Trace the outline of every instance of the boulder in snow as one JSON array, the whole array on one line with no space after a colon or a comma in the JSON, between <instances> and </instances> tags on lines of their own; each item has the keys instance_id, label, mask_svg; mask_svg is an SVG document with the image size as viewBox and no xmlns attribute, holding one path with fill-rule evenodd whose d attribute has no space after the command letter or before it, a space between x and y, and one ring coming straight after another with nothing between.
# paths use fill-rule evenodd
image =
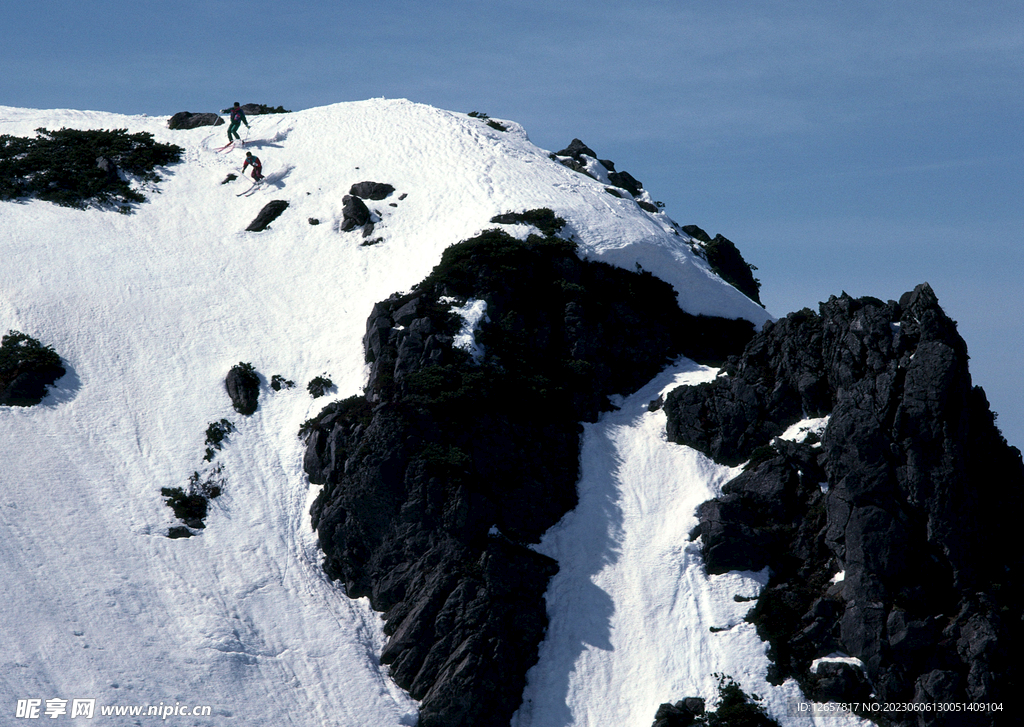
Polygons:
<instances>
[{"instance_id":1,"label":"boulder in snow","mask_svg":"<svg viewBox=\"0 0 1024 727\"><path fill-rule=\"evenodd\" d=\"M343 199L343 220L341 226L341 231L348 231L365 225L371 221L371 213L363 201L358 197L354 195L346 195Z\"/></svg>"},{"instance_id":2,"label":"boulder in snow","mask_svg":"<svg viewBox=\"0 0 1024 727\"><path fill-rule=\"evenodd\" d=\"M263 208L257 216L246 229L246 231L258 232L263 231L269 227L270 223L274 221L289 205L288 201L280 200L273 200L263 207Z\"/></svg>"},{"instance_id":3,"label":"boulder in snow","mask_svg":"<svg viewBox=\"0 0 1024 727\"><path fill-rule=\"evenodd\" d=\"M190 129L206 126L217 126L225 124L224 119L215 113L193 113L186 111L175 113L168 121L168 128L173 130Z\"/></svg>"},{"instance_id":4,"label":"boulder in snow","mask_svg":"<svg viewBox=\"0 0 1024 727\"><path fill-rule=\"evenodd\" d=\"M226 389L236 411L245 415L251 415L256 411L258 404L259 387L260 383L258 374L250 363L239 363L230 370L225 381Z\"/></svg>"},{"instance_id":5,"label":"boulder in snow","mask_svg":"<svg viewBox=\"0 0 1024 727\"><path fill-rule=\"evenodd\" d=\"M363 199L367 199L375 201L379 201L384 199L395 191L394 187L389 184L370 181L365 181L351 185L349 194Z\"/></svg>"}]
</instances>

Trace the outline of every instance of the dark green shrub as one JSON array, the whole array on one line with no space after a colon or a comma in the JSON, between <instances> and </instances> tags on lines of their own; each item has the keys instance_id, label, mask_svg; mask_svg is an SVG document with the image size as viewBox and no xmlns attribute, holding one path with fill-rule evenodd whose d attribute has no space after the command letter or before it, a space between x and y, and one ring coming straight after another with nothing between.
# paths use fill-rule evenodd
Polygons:
<instances>
[{"instance_id":1,"label":"dark green shrub","mask_svg":"<svg viewBox=\"0 0 1024 727\"><path fill-rule=\"evenodd\" d=\"M325 375L316 377L309 382L307 386L307 390L313 399L324 396L333 386L333 382Z\"/></svg>"},{"instance_id":2,"label":"dark green shrub","mask_svg":"<svg viewBox=\"0 0 1024 727\"><path fill-rule=\"evenodd\" d=\"M91 203L114 206L123 211L123 203L142 203L146 198L128 183L109 164L124 174L142 181L156 182L159 178L154 169L180 161L183 150L176 145L157 143L148 131L129 135L126 130L80 130L63 128L56 131L39 128L35 138L0 135L0 199L37 198L63 206L82 209Z\"/></svg>"},{"instance_id":3,"label":"dark green shrub","mask_svg":"<svg viewBox=\"0 0 1024 727\"><path fill-rule=\"evenodd\" d=\"M287 379L281 375L276 374L272 376L271 383L271 387L276 391L280 391L282 388L287 389L295 387L295 382Z\"/></svg>"},{"instance_id":4,"label":"dark green shrub","mask_svg":"<svg viewBox=\"0 0 1024 727\"><path fill-rule=\"evenodd\" d=\"M205 443L207 446L204 461L211 461L215 455L215 450L221 450L223 441L229 433L233 432L235 429L232 423L226 419L222 419L218 422L210 423L206 431L206 438Z\"/></svg>"},{"instance_id":5,"label":"dark green shrub","mask_svg":"<svg viewBox=\"0 0 1024 727\"><path fill-rule=\"evenodd\" d=\"M761 704L761 698L756 695L747 695L731 677L721 674L716 674L719 681L719 703L717 709L708 713L696 723L705 724L709 727L778 727L778 723L770 718Z\"/></svg>"},{"instance_id":6,"label":"dark green shrub","mask_svg":"<svg viewBox=\"0 0 1024 727\"><path fill-rule=\"evenodd\" d=\"M553 236L565 226L566 221L558 216L549 208L538 208L519 213L506 213L492 217L490 221L497 224L522 224L533 225L543 234L547 236Z\"/></svg>"},{"instance_id":7,"label":"dark green shrub","mask_svg":"<svg viewBox=\"0 0 1024 727\"><path fill-rule=\"evenodd\" d=\"M183 489L179 488L161 488L161 493L164 497L166 503L174 512L175 516L195 528L204 528L202 521L207 515L208 499L202 495L194 494L187 494Z\"/></svg>"},{"instance_id":8,"label":"dark green shrub","mask_svg":"<svg viewBox=\"0 0 1024 727\"><path fill-rule=\"evenodd\" d=\"M190 476L187 488L160 488L167 505L172 509L176 517L183 521L188 527L175 526L169 530L168 537L173 538L189 537L194 534L187 528L200 529L205 528L204 520L208 512L209 501L221 495L224 485L221 465L208 470L205 478L197 471Z\"/></svg>"},{"instance_id":9,"label":"dark green shrub","mask_svg":"<svg viewBox=\"0 0 1024 727\"><path fill-rule=\"evenodd\" d=\"M37 405L46 393L46 388L66 373L66 369L62 366L60 356L51 348L24 333L11 330L0 341L0 404L23 406Z\"/></svg>"},{"instance_id":10,"label":"dark green shrub","mask_svg":"<svg viewBox=\"0 0 1024 727\"><path fill-rule=\"evenodd\" d=\"M222 493L224 482L222 475L222 466L218 465L208 472L205 481L202 477L199 472L194 472L189 479L189 491L191 494L206 498L207 500L219 497Z\"/></svg>"}]
</instances>

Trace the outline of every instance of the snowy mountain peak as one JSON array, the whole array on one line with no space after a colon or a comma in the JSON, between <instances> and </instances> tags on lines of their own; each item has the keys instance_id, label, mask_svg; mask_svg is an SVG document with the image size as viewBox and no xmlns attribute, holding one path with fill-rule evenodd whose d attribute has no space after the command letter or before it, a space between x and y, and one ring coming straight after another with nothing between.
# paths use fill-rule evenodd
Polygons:
<instances>
[{"instance_id":1,"label":"snowy mountain peak","mask_svg":"<svg viewBox=\"0 0 1024 727\"><path fill-rule=\"evenodd\" d=\"M228 141L224 125L171 131L166 118L83 111L0 108L0 135L32 137L37 129L127 129L182 148L182 162L161 169L158 181L131 180L147 199L122 215L96 204L82 211L28 198L0 203L0 329L23 331L58 351L67 371L40 406L0 408L0 440L8 443L0 484L0 576L7 585L3 666L5 702L92 699L99 708L189 704L212 708L182 725L250 724L254 719L301 725L415 724L418 705L390 679L379 659L388 638L366 599L350 600L325 575L308 508L318 492L302 471L303 445L295 433L327 403L359 393L368 376L362 341L373 305L420 282L452 245L498 225L490 220L503 213L547 209L566 222L558 236L576 243L579 257L652 273L672 285L686 313L746 319L759 326L771 318L765 310L716 276L685 233L663 212L646 210L595 161L580 172L531 143L522 127L399 100L374 100L250 118L244 146L217 151ZM729 599L757 588L756 576L702 577L691 549L680 546L681 578L699 580L709 619L733 629L710 654L683 688L696 692L712 688L716 669L763 689L749 658L762 659L763 647ZM677 377L687 380L711 374L686 361L632 397L604 424L588 425L587 437L620 437L683 456L657 432L664 415L639 406ZM179 523L160 491L214 478L223 485L197 538L167 538ZM579 684L556 645L536 673L573 692L580 724L588 698L606 689L612 674ZM260 376L258 410L239 416L225 392L224 375L239 362L250 363ZM355 184L370 181L394 187L384 199L364 199L372 226L343 231L346 198ZM684 501L710 497L726 470L688 453L680 471L693 488ZM661 679L641 691L627 691L622 724L643 724L672 689ZM562 706L535 681L529 686L536 701L518 716L520 725L559 724ZM286 200L288 208L261 233L244 231L272 200ZM266 181L249 195L242 166L248 152L260 158ZM681 482L661 463L630 482ZM305 385L319 375L329 377L328 397L313 400ZM203 431L226 419L219 450L208 450ZM693 525L692 507L669 505L663 515ZM537 230L531 224L505 224L501 229L522 240ZM610 469L597 485L615 493ZM272 387L271 377L298 382L295 387ZM584 477L597 460L593 452L583 459ZM623 510L618 528L631 524L634 512ZM569 523L549 539L572 538Z\"/></svg>"}]
</instances>

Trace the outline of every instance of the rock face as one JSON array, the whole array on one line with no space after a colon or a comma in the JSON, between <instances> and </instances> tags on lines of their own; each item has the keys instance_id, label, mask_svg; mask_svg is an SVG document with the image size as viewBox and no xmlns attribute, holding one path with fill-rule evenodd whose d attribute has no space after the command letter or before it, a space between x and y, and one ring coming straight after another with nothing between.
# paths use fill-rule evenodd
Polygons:
<instances>
[{"instance_id":1,"label":"rock face","mask_svg":"<svg viewBox=\"0 0 1024 727\"><path fill-rule=\"evenodd\" d=\"M580 140L574 138L568 147L555 153L560 162L576 171L587 174L588 157L599 162L607 171L609 180L614 186L627 191L634 197L640 196L643 191L643 184L626 171L616 172L613 163L607 160L597 160L596 153ZM643 207L649 211L657 212L658 208L645 202Z\"/></svg>"},{"instance_id":2,"label":"rock face","mask_svg":"<svg viewBox=\"0 0 1024 727\"><path fill-rule=\"evenodd\" d=\"M257 374L250 363L239 363L232 367L225 380L225 387L235 410L244 415L252 415L258 407L258 399L260 382Z\"/></svg>"},{"instance_id":3,"label":"rock face","mask_svg":"<svg viewBox=\"0 0 1024 727\"><path fill-rule=\"evenodd\" d=\"M350 597L368 596L374 608L384 612L389 640L382 657L396 681L421 702L420 726L506 725L520 704L527 669L534 663L547 623L543 595L557 564L528 547L576 504L580 423L609 408L607 395L635 390L661 369L667 357L687 350L693 355L724 355L724 349L738 350L751 334L750 323L691 317L679 311L672 288L656 278L578 259L573 244L550 236L522 243L495 229L448 249L431 275L408 294L377 303L368 321L364 343L371 370L365 396L331 404L302 427L307 444L304 465L311 482L325 486L310 509L330 577L342 581ZM461 312L473 301L486 302L475 333ZM454 345L456 337L472 339L479 348L475 356Z\"/></svg>"},{"instance_id":4,"label":"rock face","mask_svg":"<svg viewBox=\"0 0 1024 727\"><path fill-rule=\"evenodd\" d=\"M681 230L702 244L697 247L718 275L756 302L762 304L759 298L760 282L751 274L756 268L747 263L734 243L720 234L716 235L713 239L702 229L695 225L684 225Z\"/></svg>"},{"instance_id":5,"label":"rock face","mask_svg":"<svg viewBox=\"0 0 1024 727\"><path fill-rule=\"evenodd\" d=\"M793 675L813 698L858 701L873 693L879 702L1005 703L1020 678L1013 654L1021 647L1021 554L1004 546L1003 533L1011 532L1024 496L1024 468L1019 450L1008 445L996 427L983 391L971 385L966 346L926 283L896 302L833 296L817 315L807 309L763 328L740 357L729 360L716 382L674 390L666 399L669 439L695 447L722 463L748 462L744 472L723 488L723 496L700 507L700 532L709 572L770 567L773 576L749 617L771 645L774 681ZM895 724L992 724L996 715L926 713L884 715ZM824 434L797 441L772 440L797 420L829 415ZM811 663L835 651L860 659L863 670L831 662Z\"/></svg>"},{"instance_id":6,"label":"rock face","mask_svg":"<svg viewBox=\"0 0 1024 727\"><path fill-rule=\"evenodd\" d=\"M224 119L215 113L194 113L183 111L175 114L168 120L168 128L173 130L184 129L191 129L206 126L217 126L225 124Z\"/></svg>"}]
</instances>

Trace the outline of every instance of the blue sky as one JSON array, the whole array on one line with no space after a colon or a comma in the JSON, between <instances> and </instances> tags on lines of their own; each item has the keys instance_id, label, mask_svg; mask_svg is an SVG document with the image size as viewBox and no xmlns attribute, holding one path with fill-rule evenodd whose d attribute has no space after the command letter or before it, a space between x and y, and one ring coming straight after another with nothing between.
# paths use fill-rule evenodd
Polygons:
<instances>
[{"instance_id":1,"label":"blue sky","mask_svg":"<svg viewBox=\"0 0 1024 727\"><path fill-rule=\"evenodd\" d=\"M160 114L221 110L235 100L299 109L372 97L402 97L457 111L477 110L523 123L535 144L557 151L576 136L640 180L676 221L723 234L736 242L762 282L762 301L778 316L843 292L891 299L928 280L969 344L974 382L985 387L1009 442L1024 447L1024 406L1018 371L1024 351L1024 305L1020 296L1024 238L1024 6L1018 1L779 2L775 1L595 0L586 3L461 1L430 3L389 0L375 3L213 0L203 2L3 0L4 43L0 45L0 105Z\"/></svg>"}]
</instances>

